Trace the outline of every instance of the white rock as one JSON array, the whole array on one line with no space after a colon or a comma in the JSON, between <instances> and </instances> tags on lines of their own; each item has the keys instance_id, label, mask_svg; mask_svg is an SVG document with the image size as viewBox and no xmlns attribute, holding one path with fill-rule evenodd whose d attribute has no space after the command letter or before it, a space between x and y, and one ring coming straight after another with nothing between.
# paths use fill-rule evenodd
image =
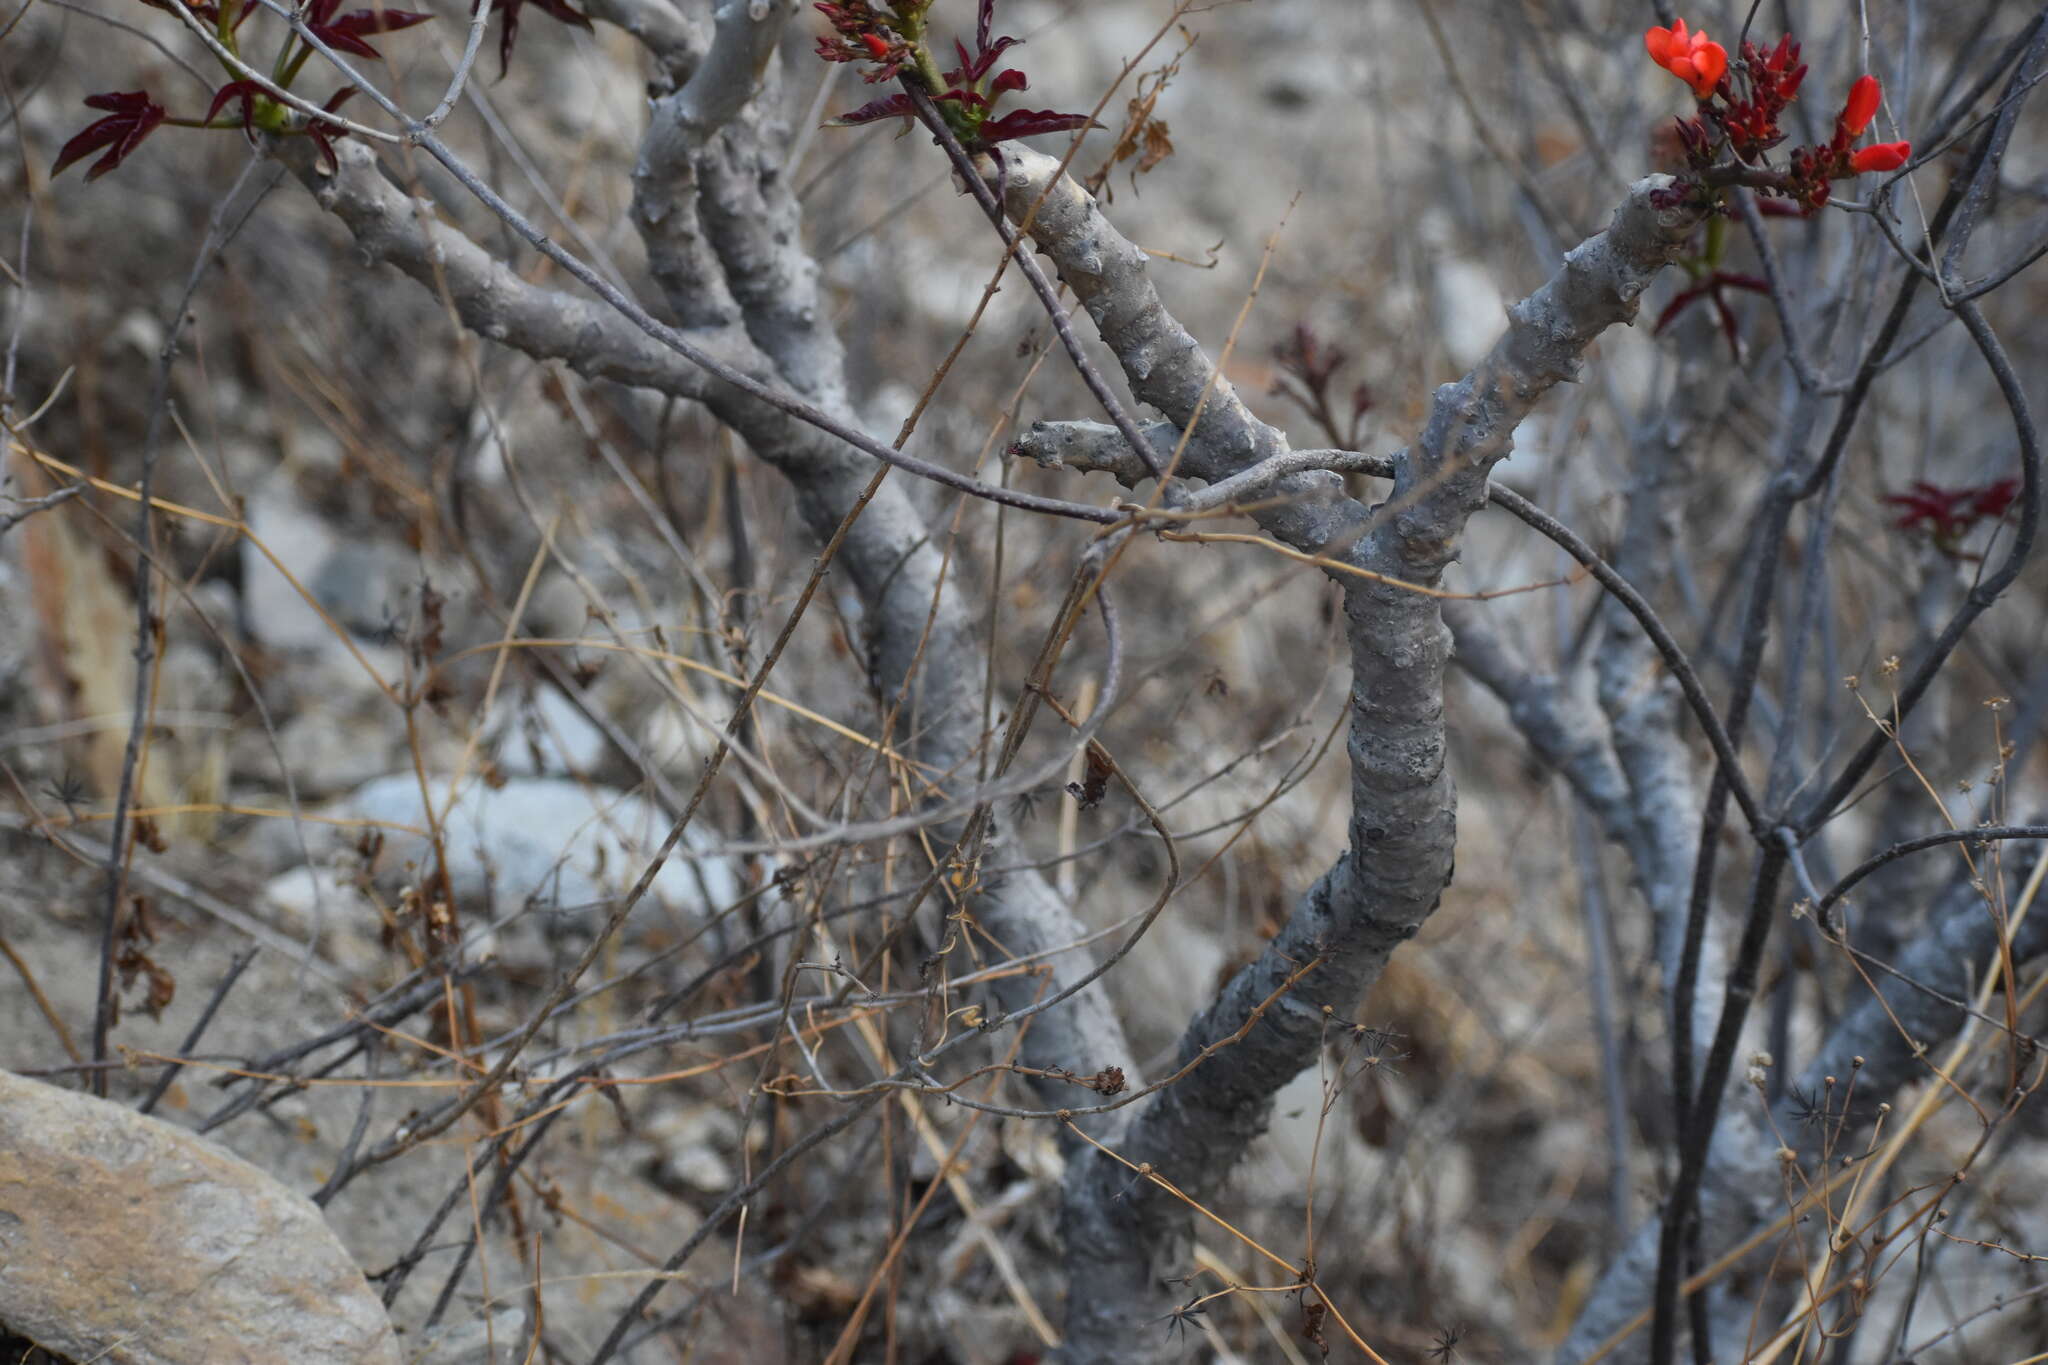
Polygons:
<instances>
[{"instance_id":1,"label":"white rock","mask_svg":"<svg viewBox=\"0 0 2048 1365\"><path fill-rule=\"evenodd\" d=\"M1484 357L1507 326L1505 297L1487 267L1469 259L1454 257L1438 261L1433 278L1434 307L1444 347L1458 369L1468 370Z\"/></svg>"},{"instance_id":2,"label":"white rock","mask_svg":"<svg viewBox=\"0 0 2048 1365\"><path fill-rule=\"evenodd\" d=\"M453 894L464 899L488 897L505 910L526 902L567 907L600 903L629 890L665 837L672 821L648 800L609 788L562 779L518 778L495 790L471 776L450 805L446 777L428 783L442 830ZM740 883L730 861L716 856L693 860L686 853L709 846L711 835L695 833L669 860L650 886L649 899L682 911L721 907L737 897ZM389 825L425 828L426 818L418 780L409 772L375 779L339 803L345 815ZM383 866L426 866L430 846L424 837L386 829Z\"/></svg>"},{"instance_id":3,"label":"white rock","mask_svg":"<svg viewBox=\"0 0 2048 1365\"><path fill-rule=\"evenodd\" d=\"M510 713L498 731L498 764L505 772L530 775L569 775L591 770L603 760L607 743L602 731L559 691L545 687Z\"/></svg>"}]
</instances>

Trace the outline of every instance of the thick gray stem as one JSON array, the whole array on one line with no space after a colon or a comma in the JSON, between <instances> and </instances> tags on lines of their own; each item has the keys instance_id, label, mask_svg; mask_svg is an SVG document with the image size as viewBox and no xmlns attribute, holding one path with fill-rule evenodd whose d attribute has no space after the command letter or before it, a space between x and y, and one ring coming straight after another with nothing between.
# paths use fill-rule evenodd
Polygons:
<instances>
[{"instance_id":1,"label":"thick gray stem","mask_svg":"<svg viewBox=\"0 0 2048 1365\"><path fill-rule=\"evenodd\" d=\"M1998 949L1998 924L1978 889L1960 882L1947 891L1889 974L1870 969L1878 985L1846 1013L1795 1085L1789 1086L1764 1123L1754 1091L1745 1106L1731 1103L1714 1135L1702 1183L1699 1208L1702 1259L1710 1262L1785 1210L1788 1178L1780 1147L1794 1152L1809 1182L1825 1178L1822 1141L1831 1138L1836 1152L1861 1151L1861 1136L1881 1104L1891 1101L1902 1088L1930 1077L1940 1049L1958 1033L1968 1016L1948 1001L1969 999ZM1577 1365L1646 1312L1655 1281L1661 1224L1654 1219L1641 1228L1605 1272L1556 1357L1557 1365ZM1711 1299L1723 1328L1713 1339L1724 1350L1743 1340L1765 1268L1762 1261L1726 1276ZM2031 915L2012 945L2014 962L2022 965L2048 950L2048 920ZM1632 1365L1647 1358L1648 1332L1636 1331L1600 1359L1619 1365ZM1767 1262L1774 1248L1767 1244L1759 1254ZM1876 913L1896 913L1899 907L1887 904Z\"/></svg>"},{"instance_id":2,"label":"thick gray stem","mask_svg":"<svg viewBox=\"0 0 2048 1365\"><path fill-rule=\"evenodd\" d=\"M1667 203L1668 177L1639 181L1605 233L1578 246L1550 282L1510 310L1510 328L1472 375L1439 389L1423 439L1397 459L1394 499L1369 517L1330 490L1335 474L1298 473L1273 486L1302 500L1258 515L1268 531L1291 544L1313 544L1379 577L1342 576L1353 669L1349 850L1298 903L1287 925L1191 1024L1178 1050L1183 1065L1216 1048L1195 1071L1141 1108L1116 1145L1124 1161L1149 1166L1198 1201L1211 1198L1265 1124L1274 1093L1313 1061L1331 1032L1344 1029L1393 951L1421 928L1452 876L1456 791L1444 758L1443 683L1450 642L1435 598L1387 580L1433 586L1455 554L1466 521L1485 501L1488 470L1509 452L1514 428L1553 384L1575 377L1585 347L1607 327L1632 320L1640 295L1698 224L1690 210ZM1215 482L1285 450L1277 431L1254 418L1158 298L1141 252L1113 229L1090 197L1041 155L1010 152L1005 155L1008 204L1097 324L1136 394L1191 437L1180 468ZM1070 1174L1065 1216L1071 1279L1065 1351L1070 1362L1134 1361L1166 1349L1146 1328L1173 1307L1167 1282L1189 1270L1190 1208L1117 1163L1095 1157Z\"/></svg>"}]
</instances>

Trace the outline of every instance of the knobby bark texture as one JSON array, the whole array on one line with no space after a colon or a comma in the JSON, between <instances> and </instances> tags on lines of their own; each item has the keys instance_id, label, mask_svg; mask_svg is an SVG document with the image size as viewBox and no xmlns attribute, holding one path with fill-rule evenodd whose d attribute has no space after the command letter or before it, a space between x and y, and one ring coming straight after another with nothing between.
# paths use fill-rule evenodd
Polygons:
<instances>
[{"instance_id":1,"label":"knobby bark texture","mask_svg":"<svg viewBox=\"0 0 2048 1365\"><path fill-rule=\"evenodd\" d=\"M343 141L332 172L296 139L277 149L301 181L352 234L368 262L392 265L447 301L478 334L539 358L561 360L580 372L699 402L788 480L805 525L822 545L861 503L831 570L851 581L863 605L871 682L893 718L892 735L926 770L924 797L971 785L982 742L979 681L985 674L985 647L948 559L944 529L922 512L899 480L870 489L877 463L841 440L706 373L601 303L530 283L403 191L369 147ZM642 23L678 87L656 101L635 174L632 214L665 303L693 345L730 369L804 399L850 429L860 426L847 397L841 346L818 296L818 268L800 238L800 205L782 168L791 130L772 113L774 100L751 99L789 5L739 2L720 5L707 57L687 27ZM1025 869L965 894L965 909L1011 954L1043 964L1043 971L1005 976L992 987L1002 1009L1017 1010L1077 983L1094 964L1071 946L1086 935L1070 907L1036 871ZM1139 1074L1103 986L1097 982L1031 1022L1019 1059L1028 1066L1089 1074L1109 1066ZM1004 826L990 821L980 851L1000 862ZM1046 1081L1048 1103L1071 1102L1072 1086ZM941 849L961 831L957 821L933 831ZM743 66L718 58L720 52L752 54ZM926 906L933 927L946 910Z\"/></svg>"},{"instance_id":2,"label":"knobby bark texture","mask_svg":"<svg viewBox=\"0 0 2048 1365\"><path fill-rule=\"evenodd\" d=\"M1190 1025L1179 1046L1180 1066L1221 1047L1183 1080L1144 1103L1114 1141L1121 1162L1086 1153L1069 1177L1064 1225L1070 1274L1065 1353L1072 1362L1130 1361L1165 1348L1137 1325L1154 1323L1174 1305L1169 1283L1188 1273L1193 1210L1125 1165L1151 1168L1196 1201L1212 1199L1266 1122L1273 1097L1343 1028L1393 952L1419 930L1452 878L1456 788L1445 759L1443 688L1450 639L1433 589L1456 556L1465 521L1486 502L1488 471L1511 451L1514 428L1553 385L1577 378L1586 347L1607 328L1633 319L1641 292L1677 255L1698 219L1672 201L1666 176L1638 181L1606 231L1573 249L1554 278L1510 310L1507 332L1471 374L1438 390L1423 436L1397 458L1391 498L1368 513L1335 491L1335 474L1293 474L1271 490L1293 501L1254 514L1274 537L1367 574L1331 571L1343 588L1352 667L1349 848L1299 901L1286 926ZM1177 472L1216 482L1285 452L1285 437L1253 416L1157 295L1140 249L1117 233L1091 197L1041 154L1005 150L1002 180L1010 213L1053 262L1119 361L1133 392L1188 436Z\"/></svg>"}]
</instances>

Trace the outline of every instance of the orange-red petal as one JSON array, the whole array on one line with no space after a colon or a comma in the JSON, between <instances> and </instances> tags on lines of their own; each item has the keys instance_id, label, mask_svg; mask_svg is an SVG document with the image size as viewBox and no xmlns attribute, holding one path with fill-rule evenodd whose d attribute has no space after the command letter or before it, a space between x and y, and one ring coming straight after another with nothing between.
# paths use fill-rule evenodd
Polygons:
<instances>
[{"instance_id":1,"label":"orange-red petal","mask_svg":"<svg viewBox=\"0 0 2048 1365\"><path fill-rule=\"evenodd\" d=\"M1868 126L1880 106L1882 95L1880 83L1874 76L1866 74L1853 84L1840 119L1852 136L1861 134Z\"/></svg>"},{"instance_id":2,"label":"orange-red petal","mask_svg":"<svg viewBox=\"0 0 2048 1365\"><path fill-rule=\"evenodd\" d=\"M1727 56L1724 48L1716 42L1704 41L1695 48L1691 59L1697 75L1691 82L1695 92L1701 100L1708 98L1727 70Z\"/></svg>"},{"instance_id":3,"label":"orange-red petal","mask_svg":"<svg viewBox=\"0 0 2048 1365\"><path fill-rule=\"evenodd\" d=\"M1851 169L1856 172L1887 172L1899 169L1911 158L1911 142L1901 142L1873 144L1860 149L1850 157Z\"/></svg>"}]
</instances>

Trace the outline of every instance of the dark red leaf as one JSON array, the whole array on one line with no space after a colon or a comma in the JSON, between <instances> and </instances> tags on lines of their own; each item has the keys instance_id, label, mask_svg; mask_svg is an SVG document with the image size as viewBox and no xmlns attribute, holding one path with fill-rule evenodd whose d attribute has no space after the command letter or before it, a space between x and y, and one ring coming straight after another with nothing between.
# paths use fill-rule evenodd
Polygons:
<instances>
[{"instance_id":1,"label":"dark red leaf","mask_svg":"<svg viewBox=\"0 0 2048 1365\"><path fill-rule=\"evenodd\" d=\"M517 35L521 8L529 3L557 21L591 31L593 27L588 17L563 0L490 0L491 10L503 13L499 52L501 63L500 79L506 74Z\"/></svg>"},{"instance_id":2,"label":"dark red leaf","mask_svg":"<svg viewBox=\"0 0 2048 1365\"><path fill-rule=\"evenodd\" d=\"M336 18L330 18L340 0L316 0L307 28L323 42L337 50L380 60L381 53L364 40L364 36L398 31L429 21L433 15L393 9L369 9L354 11Z\"/></svg>"},{"instance_id":3,"label":"dark red leaf","mask_svg":"<svg viewBox=\"0 0 2048 1365\"><path fill-rule=\"evenodd\" d=\"M1018 110L982 124L978 131L979 140L985 147L1009 140L1037 135L1099 126L1087 115L1058 113L1044 110L1034 111Z\"/></svg>"},{"instance_id":4,"label":"dark red leaf","mask_svg":"<svg viewBox=\"0 0 2048 1365\"><path fill-rule=\"evenodd\" d=\"M1960 541L1980 520L1998 520L2007 514L2021 487L2019 479L2010 477L1977 486L1948 487L1922 480L1913 482L1905 493L1885 495L1881 501L1901 511L1894 524L1902 530L1926 530L1939 550L1957 556Z\"/></svg>"},{"instance_id":5,"label":"dark red leaf","mask_svg":"<svg viewBox=\"0 0 2048 1365\"><path fill-rule=\"evenodd\" d=\"M1008 92L1028 89L1028 79L1023 71L1012 69L998 73L991 85L991 96L996 97Z\"/></svg>"},{"instance_id":6,"label":"dark red leaf","mask_svg":"<svg viewBox=\"0 0 2048 1365\"><path fill-rule=\"evenodd\" d=\"M85 179L89 182L116 168L166 118L166 110L151 99L146 91L101 93L87 97L83 102L90 108L108 111L108 116L94 122L65 144L51 170L52 178L74 163L105 147L106 153L86 171Z\"/></svg>"},{"instance_id":7,"label":"dark red leaf","mask_svg":"<svg viewBox=\"0 0 2048 1365\"><path fill-rule=\"evenodd\" d=\"M201 20L209 30L217 29L219 21L219 10L216 4L202 2L185 5L186 11ZM238 30L241 25L259 5L251 0L237 14L234 27ZM142 0L145 4L168 13L174 12L170 0Z\"/></svg>"},{"instance_id":8,"label":"dark red leaf","mask_svg":"<svg viewBox=\"0 0 2048 1365\"><path fill-rule=\"evenodd\" d=\"M1710 299L1718 318L1721 330L1735 360L1739 363L1742 358L1742 352L1738 320L1719 289L1710 289Z\"/></svg>"},{"instance_id":9,"label":"dark red leaf","mask_svg":"<svg viewBox=\"0 0 2048 1365\"><path fill-rule=\"evenodd\" d=\"M315 143L330 174L338 170L338 161L332 147L332 140L348 136L348 129L339 124L315 118L308 123L305 132ZM337 90L322 106L324 112L333 113L357 92L356 86L348 86Z\"/></svg>"},{"instance_id":10,"label":"dark red leaf","mask_svg":"<svg viewBox=\"0 0 2048 1365\"><path fill-rule=\"evenodd\" d=\"M973 61L966 69L970 80L978 81L986 76L1002 53L1011 47L1019 45L1022 40L1007 36L997 38L977 52Z\"/></svg>"},{"instance_id":11,"label":"dark red leaf","mask_svg":"<svg viewBox=\"0 0 2048 1365\"><path fill-rule=\"evenodd\" d=\"M977 84L987 75L1002 52L1023 41L1009 36L992 38L993 0L982 0L977 17L975 50L971 55L963 44L956 40L955 47L960 66L956 71L947 73L949 80L956 85Z\"/></svg>"},{"instance_id":12,"label":"dark red leaf","mask_svg":"<svg viewBox=\"0 0 2048 1365\"><path fill-rule=\"evenodd\" d=\"M827 126L847 127L876 122L893 117L914 117L915 107L909 95L904 93L896 93L870 102L850 112L830 120Z\"/></svg>"},{"instance_id":13,"label":"dark red leaf","mask_svg":"<svg viewBox=\"0 0 2048 1365\"><path fill-rule=\"evenodd\" d=\"M241 105L241 125L246 130L251 126L253 115L253 102L256 96L263 93L261 86L250 80L238 80L222 86L216 93L203 121L210 124L223 107L231 101L238 98Z\"/></svg>"},{"instance_id":14,"label":"dark red leaf","mask_svg":"<svg viewBox=\"0 0 2048 1365\"><path fill-rule=\"evenodd\" d=\"M308 125L306 132L319 149L328 174L332 174L338 171L338 162L331 144L331 136L337 136L341 133L331 131L331 125L319 124Z\"/></svg>"},{"instance_id":15,"label":"dark red leaf","mask_svg":"<svg viewBox=\"0 0 2048 1365\"><path fill-rule=\"evenodd\" d=\"M1923 518L1942 518L1952 515L1956 506L1966 495L1963 490L1949 490L1925 481L1915 481L1906 493L1886 495L1882 499L1885 503L1907 509L1909 515L1901 518L1901 525Z\"/></svg>"},{"instance_id":16,"label":"dark red leaf","mask_svg":"<svg viewBox=\"0 0 2048 1365\"><path fill-rule=\"evenodd\" d=\"M1706 294L1707 286L1703 284L1682 291L1674 297L1659 314L1653 326L1653 335L1660 335L1686 308Z\"/></svg>"},{"instance_id":17,"label":"dark red leaf","mask_svg":"<svg viewBox=\"0 0 2048 1365\"><path fill-rule=\"evenodd\" d=\"M2021 487L2020 480L2015 477L2009 477L1976 489L1970 510L1976 517L1993 518L2002 517L2011 506Z\"/></svg>"}]
</instances>

